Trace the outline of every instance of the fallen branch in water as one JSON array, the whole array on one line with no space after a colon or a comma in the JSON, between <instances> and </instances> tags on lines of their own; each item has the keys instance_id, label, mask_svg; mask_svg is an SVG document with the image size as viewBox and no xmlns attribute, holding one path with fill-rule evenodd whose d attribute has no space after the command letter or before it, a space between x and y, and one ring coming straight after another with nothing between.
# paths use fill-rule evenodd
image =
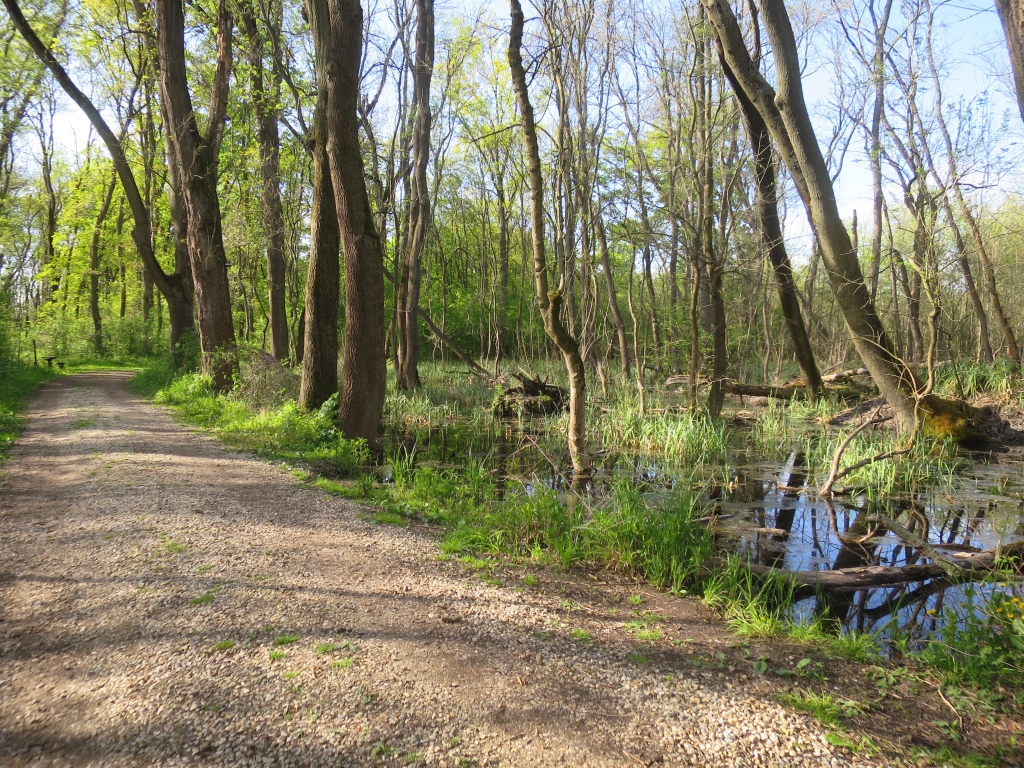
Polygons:
<instances>
[{"instance_id":1,"label":"fallen branch in water","mask_svg":"<svg viewBox=\"0 0 1024 768\"><path fill-rule=\"evenodd\" d=\"M931 559L933 563L943 569L946 575L955 578L961 569L949 555L941 552L894 519L879 513L866 518L868 522L878 522L894 533L908 545L916 549Z\"/></svg>"},{"instance_id":2,"label":"fallen branch in water","mask_svg":"<svg viewBox=\"0 0 1024 768\"><path fill-rule=\"evenodd\" d=\"M748 563L741 566L750 573L763 578L777 576L787 581L795 587L798 597L811 595L818 591L855 591L860 589L896 585L912 582L943 578L953 583L980 579L994 571L998 559L1004 558L1019 562L1024 558L1024 541L1018 541L998 548L977 553L956 553L944 564L931 563L902 566L869 566L823 571L789 571ZM725 561L714 556L705 561L704 568L711 571L724 567ZM951 564L955 567L946 569Z\"/></svg>"},{"instance_id":3,"label":"fallen branch in water","mask_svg":"<svg viewBox=\"0 0 1024 768\"><path fill-rule=\"evenodd\" d=\"M861 424L846 437L840 445L834 455L830 473L824 484L818 490L819 496L827 497L832 495L835 482L857 470L873 463L906 454L911 452L913 445L906 448L885 452L860 461L840 471L839 467L844 453L854 438L870 426L887 421L892 417L878 418L882 407L881 404L868 420Z\"/></svg>"}]
</instances>

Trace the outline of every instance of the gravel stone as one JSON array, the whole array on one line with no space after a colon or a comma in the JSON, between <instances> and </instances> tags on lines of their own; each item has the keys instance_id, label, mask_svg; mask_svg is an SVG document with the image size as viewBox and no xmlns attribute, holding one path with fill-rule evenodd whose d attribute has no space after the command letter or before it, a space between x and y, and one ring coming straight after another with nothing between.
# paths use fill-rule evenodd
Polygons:
<instances>
[{"instance_id":1,"label":"gravel stone","mask_svg":"<svg viewBox=\"0 0 1024 768\"><path fill-rule=\"evenodd\" d=\"M304 486L286 468L226 450L210 438L177 425L168 414L124 390L128 374L117 372L65 376L44 387L29 412L30 426L13 453L0 487L0 766L243 766L262 767L406 765L443 766L838 766L872 764L826 742L824 727L763 697L741 676L722 679L661 663L639 664L628 657L637 644L621 625L582 611L576 626L589 629L593 642L573 642L557 595L487 584L455 562L442 562L431 530L374 525L361 507Z\"/></svg>"}]
</instances>

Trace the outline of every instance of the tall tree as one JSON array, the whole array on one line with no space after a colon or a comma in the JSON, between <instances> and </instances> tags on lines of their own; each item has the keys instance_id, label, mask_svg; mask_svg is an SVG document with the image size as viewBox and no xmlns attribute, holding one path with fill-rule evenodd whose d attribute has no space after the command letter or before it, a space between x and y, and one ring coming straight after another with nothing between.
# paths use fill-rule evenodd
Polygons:
<instances>
[{"instance_id":1,"label":"tall tree","mask_svg":"<svg viewBox=\"0 0 1024 768\"><path fill-rule=\"evenodd\" d=\"M386 388L383 249L373 221L360 148L357 104L359 97L363 23L362 9L358 0L310 0L308 5L318 71L323 71L326 88L326 145L345 266L345 337L339 400L339 421L343 434L350 439L363 438L372 446L380 445L379 427L382 419Z\"/></svg>"},{"instance_id":2,"label":"tall tree","mask_svg":"<svg viewBox=\"0 0 1024 768\"><path fill-rule=\"evenodd\" d=\"M212 377L216 389L222 392L231 388L236 366L235 343L218 186L218 163L225 122L231 64L233 19L226 0L220 0L217 14L216 56L205 131L200 131L189 88L186 67L184 13L182 0L155 0L160 72L160 87L165 117L169 160L176 166L186 221L186 234L195 293L203 371Z\"/></svg>"},{"instance_id":3,"label":"tall tree","mask_svg":"<svg viewBox=\"0 0 1024 768\"><path fill-rule=\"evenodd\" d=\"M338 391L338 323L340 280L340 232L327 148L327 70L319 65L316 69L317 100L310 143L313 157L313 194L310 218L312 227L305 299L305 322L299 406L308 409L317 408Z\"/></svg>"},{"instance_id":4,"label":"tall tree","mask_svg":"<svg viewBox=\"0 0 1024 768\"><path fill-rule=\"evenodd\" d=\"M250 2L243 2L239 4L246 43L251 93L256 116L260 161L263 232L266 242L268 296L271 354L280 361L288 358L288 331L285 277L286 270L284 221L280 190L280 138L278 122L278 104L280 97L280 76L275 67L269 74L272 81L268 84L264 64L266 35L258 23ZM278 34L277 25L272 17L268 26L270 35Z\"/></svg>"},{"instance_id":5,"label":"tall tree","mask_svg":"<svg viewBox=\"0 0 1024 768\"><path fill-rule=\"evenodd\" d=\"M586 424L585 371L578 344L562 323L560 310L566 285L564 279L557 290L549 291L545 241L544 184L536 125L522 55L524 16L519 0L510 0L511 22L508 56L513 84L520 110L528 161L531 195L531 220L536 294L546 332L561 353L568 373L570 388L570 408L568 432L568 446L575 473L579 476L588 476L593 469L586 441Z\"/></svg>"},{"instance_id":6,"label":"tall tree","mask_svg":"<svg viewBox=\"0 0 1024 768\"><path fill-rule=\"evenodd\" d=\"M401 300L398 315L400 343L399 367L396 373L398 388L411 389L421 386L418 370L419 354L419 324L418 312L420 299L423 251L430 222L430 190L428 185L427 168L430 155L431 121L430 89L434 65L435 24L433 0L416 0L417 18L415 57L413 64L413 107L415 114L412 142L412 172L406 242L407 246L401 267L399 293Z\"/></svg>"},{"instance_id":7,"label":"tall tree","mask_svg":"<svg viewBox=\"0 0 1024 768\"><path fill-rule=\"evenodd\" d=\"M174 347L186 330L192 326L193 295L189 276L178 271L170 275L164 272L156 257L151 238L151 216L140 192L131 167L120 143L90 99L78 88L47 46L40 39L25 18L16 0L3 0L14 25L71 100L84 112L103 142L110 156L128 202L135 224L131 233L137 251L147 273L167 300L170 312L171 328L171 342Z\"/></svg>"},{"instance_id":8,"label":"tall tree","mask_svg":"<svg viewBox=\"0 0 1024 768\"><path fill-rule=\"evenodd\" d=\"M905 362L896 355L872 302L847 230L839 214L831 178L816 138L804 100L797 46L788 13L782 0L761 0L762 15L773 48L778 86L777 93L758 71L744 42L735 16L727 0L702 0L720 41L725 58L747 96L762 115L786 162L807 208L815 231L821 244L823 259L834 294L858 353L882 393L893 408L902 431L909 432L917 427L918 384L916 378Z\"/></svg>"}]
</instances>

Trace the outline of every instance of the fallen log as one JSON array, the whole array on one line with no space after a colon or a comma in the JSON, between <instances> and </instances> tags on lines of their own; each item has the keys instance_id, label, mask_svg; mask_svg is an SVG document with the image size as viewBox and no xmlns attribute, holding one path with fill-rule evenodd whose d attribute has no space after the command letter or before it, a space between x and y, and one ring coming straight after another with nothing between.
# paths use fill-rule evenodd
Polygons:
<instances>
[{"instance_id":1,"label":"fallen log","mask_svg":"<svg viewBox=\"0 0 1024 768\"><path fill-rule=\"evenodd\" d=\"M827 383L836 383L843 382L855 376L869 375L868 369L860 367L822 376L822 380Z\"/></svg>"},{"instance_id":2,"label":"fallen log","mask_svg":"<svg viewBox=\"0 0 1024 768\"><path fill-rule=\"evenodd\" d=\"M789 571L748 563L741 565L746 571L763 578L774 576L783 578L796 588L797 596L806 596L821 591L849 591L944 578L953 583L977 580L989 574L994 570L997 558L1005 558L1019 563L1024 556L1024 541L1017 541L996 549L986 550L980 553L962 552L953 553L943 565L927 563L904 566L869 566L823 571ZM721 558L713 557L704 562L704 569L712 572L723 567L726 562ZM951 563L955 569L948 568Z\"/></svg>"},{"instance_id":3,"label":"fallen log","mask_svg":"<svg viewBox=\"0 0 1024 768\"><path fill-rule=\"evenodd\" d=\"M802 387L753 385L730 382L725 382L724 391L728 394L757 397L766 397L789 400L800 397L806 397L806 389Z\"/></svg>"}]
</instances>

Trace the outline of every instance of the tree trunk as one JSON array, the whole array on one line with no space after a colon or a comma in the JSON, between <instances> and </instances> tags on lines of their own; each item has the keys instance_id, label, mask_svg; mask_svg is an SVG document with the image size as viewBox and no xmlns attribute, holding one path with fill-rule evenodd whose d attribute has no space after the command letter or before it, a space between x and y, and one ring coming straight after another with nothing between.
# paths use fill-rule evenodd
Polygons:
<instances>
[{"instance_id":1,"label":"tree trunk","mask_svg":"<svg viewBox=\"0 0 1024 768\"><path fill-rule=\"evenodd\" d=\"M212 377L217 392L231 389L237 363L226 259L223 242L221 213L217 187L219 151L225 120L230 69L233 20L225 0L221 0L217 20L217 49L206 131L200 134L187 81L182 0L156 0L156 12L162 101L167 122L166 131L171 161L177 165L186 220L186 234L195 294L203 372Z\"/></svg>"},{"instance_id":2,"label":"tree trunk","mask_svg":"<svg viewBox=\"0 0 1024 768\"><path fill-rule=\"evenodd\" d=\"M872 110L871 131L871 150L870 161L872 176L873 216L869 279L870 295L873 303L876 299L881 256L883 195L881 162L882 158L881 127L885 101L885 37L888 27L893 0L885 0L880 20L876 23L872 69L872 76L874 80L874 102Z\"/></svg>"},{"instance_id":3,"label":"tree trunk","mask_svg":"<svg viewBox=\"0 0 1024 768\"><path fill-rule=\"evenodd\" d=\"M617 337L622 367L623 383L628 381L631 371L631 358L625 324L617 301L616 290L606 232L602 214L599 210L595 217L595 224L598 236L601 262L605 280L609 307L612 316L613 324Z\"/></svg>"},{"instance_id":4,"label":"tree trunk","mask_svg":"<svg viewBox=\"0 0 1024 768\"><path fill-rule=\"evenodd\" d=\"M386 390L383 254L382 246L374 226L360 149L357 104L359 96L359 68L362 49L363 15L359 0L310 0L309 5L317 68L324 73L327 96L327 154L338 219L338 228L345 261L345 343L339 398L339 420L342 432L349 439L365 439L373 448L380 445L378 430L381 423Z\"/></svg>"},{"instance_id":5,"label":"tree trunk","mask_svg":"<svg viewBox=\"0 0 1024 768\"><path fill-rule=\"evenodd\" d=\"M783 237L779 216L775 168L767 125L740 87L727 63L722 59L722 65L740 104L754 153L758 200L758 222L762 243L772 267L783 313L806 388L811 401L824 392L824 384L815 360L801 311L799 297Z\"/></svg>"},{"instance_id":6,"label":"tree trunk","mask_svg":"<svg viewBox=\"0 0 1024 768\"><path fill-rule=\"evenodd\" d=\"M124 219L124 201L122 197L119 203L118 215L115 228L119 269L120 292L119 313L119 319L123 320L126 315L127 305L127 275L126 266L124 261L123 248L121 237L122 236Z\"/></svg>"},{"instance_id":7,"label":"tree trunk","mask_svg":"<svg viewBox=\"0 0 1024 768\"><path fill-rule=\"evenodd\" d=\"M1024 2L1020 0L994 0L1006 36L1014 79L1015 89L1022 118L1024 120Z\"/></svg>"},{"instance_id":8,"label":"tree trunk","mask_svg":"<svg viewBox=\"0 0 1024 768\"><path fill-rule=\"evenodd\" d=\"M313 195L311 217L311 240L305 298L302 371L298 403L301 408L316 409L338 391L338 326L340 279L340 236L333 188L327 152L327 99L326 72L317 67L317 100L312 139L313 157Z\"/></svg>"},{"instance_id":9,"label":"tree trunk","mask_svg":"<svg viewBox=\"0 0 1024 768\"><path fill-rule=\"evenodd\" d=\"M954 235L957 252L957 258L967 291L979 323L978 352L979 359L988 363L993 362L994 357L989 338L988 320L986 311L979 294L967 256L966 246L958 223L955 218L947 196L943 194L943 204Z\"/></svg>"},{"instance_id":10,"label":"tree trunk","mask_svg":"<svg viewBox=\"0 0 1024 768\"><path fill-rule=\"evenodd\" d=\"M511 24L508 57L514 89L521 114L523 132L527 153L531 194L531 219L536 293L546 332L562 354L568 373L570 388L570 409L568 431L568 447L576 476L588 476L593 469L586 442L585 389L585 372L578 345L563 325L560 316L560 306L563 298L560 289L549 293L544 234L543 180L536 126L521 52L524 22L524 16L519 0L510 0Z\"/></svg>"},{"instance_id":11,"label":"tree trunk","mask_svg":"<svg viewBox=\"0 0 1024 768\"><path fill-rule=\"evenodd\" d=\"M762 13L772 44L779 86L778 95L757 70L750 58L731 7L726 0L702 0L722 45L725 57L748 97L764 118L791 172L821 243L823 259L834 294L859 355L889 404L894 408L901 431L908 432L916 427L917 380L911 370L894 354L887 334L875 310L848 233L839 214L830 176L812 127L803 96L796 42L787 12L781 0L763 0Z\"/></svg>"},{"instance_id":12,"label":"tree trunk","mask_svg":"<svg viewBox=\"0 0 1024 768\"><path fill-rule=\"evenodd\" d=\"M99 247L103 223L109 211L117 181L117 175L115 170L106 189L94 225L90 246L90 310L93 323L94 339L94 348L97 353L102 353L103 346L102 322L99 301L99 284L100 252Z\"/></svg>"},{"instance_id":13,"label":"tree trunk","mask_svg":"<svg viewBox=\"0 0 1024 768\"><path fill-rule=\"evenodd\" d=\"M263 65L263 41L250 5L244 3L240 5L249 61L251 90L257 121L257 128L261 166L263 227L266 245L269 321L271 336L271 354L278 360L288 359L288 331L285 276L286 267L284 222L280 192L280 140L277 113L280 88L280 76L275 76L273 88L265 88Z\"/></svg>"},{"instance_id":14,"label":"tree trunk","mask_svg":"<svg viewBox=\"0 0 1024 768\"><path fill-rule=\"evenodd\" d=\"M426 237L430 224L430 194L427 175L427 167L430 155L431 121L430 89L434 62L434 0L416 0L417 17L415 61L413 67L413 106L415 113L412 142L412 172L409 207L409 230L406 237L407 247L402 273L405 280L403 293L404 304L400 309L400 329L401 337L399 365L396 378L400 389L415 389L421 385L418 368L420 350L418 312L421 288L422 258Z\"/></svg>"}]
</instances>

